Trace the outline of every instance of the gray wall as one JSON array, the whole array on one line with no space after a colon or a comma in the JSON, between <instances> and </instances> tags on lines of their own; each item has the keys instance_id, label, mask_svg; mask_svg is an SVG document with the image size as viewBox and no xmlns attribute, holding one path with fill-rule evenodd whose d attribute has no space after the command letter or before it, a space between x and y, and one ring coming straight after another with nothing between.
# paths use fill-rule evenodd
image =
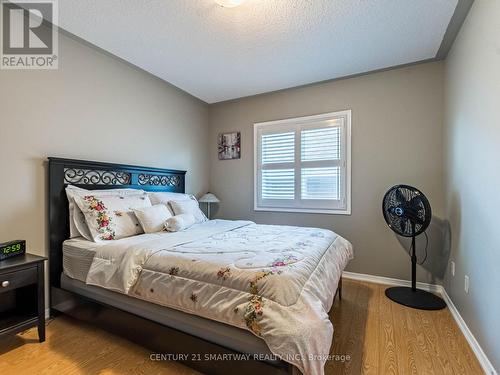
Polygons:
<instances>
[{"instance_id":1,"label":"gray wall","mask_svg":"<svg viewBox=\"0 0 500 375\"><path fill-rule=\"evenodd\" d=\"M444 135L445 145L445 174L446 215L450 218L452 233L452 258L456 263L455 277L448 273L445 280L445 287L464 319L495 367L500 370L500 346L498 342L500 335L500 255L498 217L500 210L499 192L500 186L500 2L496 0L476 0L446 62L445 83L446 103ZM464 275L470 275L470 294L464 293Z\"/></svg>"},{"instance_id":2,"label":"gray wall","mask_svg":"<svg viewBox=\"0 0 500 375\"><path fill-rule=\"evenodd\" d=\"M269 223L314 226L331 229L351 240L355 249L355 258L348 266L349 271L406 279L410 278L410 261L395 236L386 225L381 213L381 200L388 187L398 183L406 183L418 186L430 199L434 212L441 217L443 212L442 153L443 63L437 62L325 83L242 99L210 106L209 115L210 188L221 200L217 217L232 219L249 219L261 223ZM352 108L352 216L316 214L258 212L253 211L253 123L323 113ZM242 139L242 159L218 161L216 144L218 132L241 131ZM417 272L421 281L432 281L428 271L421 269Z\"/></svg>"},{"instance_id":3,"label":"gray wall","mask_svg":"<svg viewBox=\"0 0 500 375\"><path fill-rule=\"evenodd\" d=\"M207 105L158 79L66 36L60 34L60 68L54 71L0 71L0 174L1 178L0 211L0 242L19 238L27 240L29 251L38 254L47 254L46 199L46 156L53 156L135 164L188 170L187 191L197 194L205 192L208 187L207 136Z\"/></svg>"}]
</instances>

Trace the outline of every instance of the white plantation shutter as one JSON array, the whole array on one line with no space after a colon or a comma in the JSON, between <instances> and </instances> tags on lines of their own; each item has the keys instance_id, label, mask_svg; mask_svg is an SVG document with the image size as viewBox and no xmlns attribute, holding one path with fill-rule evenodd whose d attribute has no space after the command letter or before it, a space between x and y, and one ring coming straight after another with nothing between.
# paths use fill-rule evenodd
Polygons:
<instances>
[{"instance_id":1,"label":"white plantation shutter","mask_svg":"<svg viewBox=\"0 0 500 375\"><path fill-rule=\"evenodd\" d=\"M340 158L340 136L341 130L339 126L327 127L305 130L301 130L301 160L305 161L332 160L336 160Z\"/></svg>"},{"instance_id":2,"label":"white plantation shutter","mask_svg":"<svg viewBox=\"0 0 500 375\"><path fill-rule=\"evenodd\" d=\"M262 144L262 163L264 164L293 162L295 157L295 144L294 146L295 136L294 132L286 132L288 133L283 133L263 135L261 140Z\"/></svg>"},{"instance_id":3,"label":"white plantation shutter","mask_svg":"<svg viewBox=\"0 0 500 375\"><path fill-rule=\"evenodd\" d=\"M294 168L295 152L295 131L279 133L263 134L261 138L261 163L263 167L261 175L261 193L262 199L271 200L275 199L284 200L294 200L295 196L295 172Z\"/></svg>"},{"instance_id":4,"label":"white plantation shutter","mask_svg":"<svg viewBox=\"0 0 500 375\"><path fill-rule=\"evenodd\" d=\"M327 167L323 168L303 168L301 171L301 199L315 199L336 200L340 199L340 174L339 167Z\"/></svg>"},{"instance_id":5,"label":"white plantation shutter","mask_svg":"<svg viewBox=\"0 0 500 375\"><path fill-rule=\"evenodd\" d=\"M255 209L260 210L335 213L350 213L350 127L351 115L350 110L329 114L255 124L254 128L255 144Z\"/></svg>"},{"instance_id":6,"label":"white plantation shutter","mask_svg":"<svg viewBox=\"0 0 500 375\"><path fill-rule=\"evenodd\" d=\"M294 169L264 169L262 172L262 199L284 199L293 200L295 196L294 181Z\"/></svg>"}]
</instances>

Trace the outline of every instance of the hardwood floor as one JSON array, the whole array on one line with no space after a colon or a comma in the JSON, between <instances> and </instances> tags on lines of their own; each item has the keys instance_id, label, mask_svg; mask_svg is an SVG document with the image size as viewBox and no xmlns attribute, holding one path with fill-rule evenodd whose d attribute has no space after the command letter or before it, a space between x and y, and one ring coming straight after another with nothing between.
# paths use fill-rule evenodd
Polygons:
<instances>
[{"instance_id":1,"label":"hardwood floor","mask_svg":"<svg viewBox=\"0 0 500 375\"><path fill-rule=\"evenodd\" d=\"M331 352L334 357L326 365L326 374L464 374L471 375L483 373L478 362L447 309L440 311L422 311L406 308L389 301L384 294L385 286L349 280L344 280L343 301L336 301L330 315L335 327L334 341ZM0 340L0 374L30 375L45 374L119 375L128 374L197 374L193 370L174 362L154 362L149 359L150 351L125 340L67 317L59 317L49 323L47 329L47 341L39 345L35 328L18 335Z\"/></svg>"},{"instance_id":2,"label":"hardwood floor","mask_svg":"<svg viewBox=\"0 0 500 375\"><path fill-rule=\"evenodd\" d=\"M344 291L342 301L336 301L330 315L335 328L334 338L331 353L349 355L350 361L329 361L326 366L326 374L378 374L385 375L396 374L400 375L411 374L484 374L479 363L447 308L439 311L428 311L411 309L397 304L385 297L386 286L344 279Z\"/></svg>"}]
</instances>

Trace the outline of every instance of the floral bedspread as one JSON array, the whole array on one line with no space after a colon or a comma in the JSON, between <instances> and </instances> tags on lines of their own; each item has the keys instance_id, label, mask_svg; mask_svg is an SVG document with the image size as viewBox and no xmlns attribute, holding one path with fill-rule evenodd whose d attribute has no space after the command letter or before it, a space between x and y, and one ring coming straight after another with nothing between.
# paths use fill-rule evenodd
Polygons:
<instances>
[{"instance_id":1,"label":"floral bedspread","mask_svg":"<svg viewBox=\"0 0 500 375\"><path fill-rule=\"evenodd\" d=\"M96 255L87 279L87 283L123 292L139 298L249 330L264 340L272 352L284 360L293 364L305 374L322 374L332 341L333 328L328 316L342 271L353 256L352 246L348 241L329 230L314 228L270 225L258 225L251 222L213 220L185 232L176 239L170 233L153 241L121 247L110 245L103 246Z\"/></svg>"}]
</instances>

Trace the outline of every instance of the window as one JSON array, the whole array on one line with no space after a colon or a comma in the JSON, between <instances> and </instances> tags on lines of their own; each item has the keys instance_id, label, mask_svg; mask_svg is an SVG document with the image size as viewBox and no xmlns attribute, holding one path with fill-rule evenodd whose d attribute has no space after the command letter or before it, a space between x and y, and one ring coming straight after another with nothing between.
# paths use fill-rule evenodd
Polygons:
<instances>
[{"instance_id":1,"label":"window","mask_svg":"<svg viewBox=\"0 0 500 375\"><path fill-rule=\"evenodd\" d=\"M254 124L255 166L254 174L255 187L254 210L271 211L308 212L338 214L350 214L350 146L351 110L339 112Z\"/></svg>"}]
</instances>

